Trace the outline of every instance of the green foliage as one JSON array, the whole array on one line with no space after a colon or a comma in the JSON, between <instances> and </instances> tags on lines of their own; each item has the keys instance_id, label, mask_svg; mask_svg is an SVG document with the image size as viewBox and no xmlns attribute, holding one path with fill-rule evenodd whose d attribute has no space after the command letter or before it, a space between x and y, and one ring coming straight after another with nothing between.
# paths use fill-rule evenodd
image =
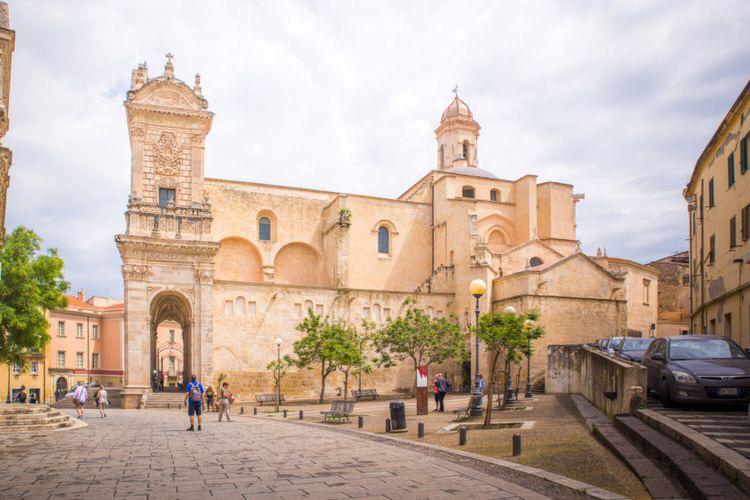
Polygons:
<instances>
[{"instance_id":1,"label":"green foliage","mask_svg":"<svg viewBox=\"0 0 750 500\"><path fill-rule=\"evenodd\" d=\"M266 369L272 372L274 380L274 384L281 384L281 382L288 372L290 365L291 365L289 356L276 360L274 360L267 364Z\"/></svg>"},{"instance_id":2,"label":"green foliage","mask_svg":"<svg viewBox=\"0 0 750 500\"><path fill-rule=\"evenodd\" d=\"M311 369L315 366L319 367L321 379L321 391L319 401L323 403L326 379L333 371L347 369L344 373L348 377L348 371L351 367L360 365L361 359L356 333L351 327L344 323L323 319L310 309L306 318L297 326L297 330L305 335L293 344L294 358L288 358L291 363L301 368Z\"/></svg>"},{"instance_id":3,"label":"green foliage","mask_svg":"<svg viewBox=\"0 0 750 500\"><path fill-rule=\"evenodd\" d=\"M44 311L63 308L68 304L64 294L69 286L62 273L64 263L55 249L49 249L46 254L41 252L41 238L25 227L19 226L8 236L0 253L1 276L0 281L0 362L11 363L23 363L23 353L33 350L41 351L49 340L48 329L49 325Z\"/></svg>"},{"instance_id":4,"label":"green foliage","mask_svg":"<svg viewBox=\"0 0 750 500\"><path fill-rule=\"evenodd\" d=\"M374 334L373 343L380 356L377 361L380 366L392 366L398 361L409 359L413 361L415 369L420 366L428 366L433 363L440 363L451 359L459 361L468 358L467 342L455 316L432 318L416 307L413 299L408 299L405 303L407 307L405 314L394 319L389 318L383 327Z\"/></svg>"}]
</instances>

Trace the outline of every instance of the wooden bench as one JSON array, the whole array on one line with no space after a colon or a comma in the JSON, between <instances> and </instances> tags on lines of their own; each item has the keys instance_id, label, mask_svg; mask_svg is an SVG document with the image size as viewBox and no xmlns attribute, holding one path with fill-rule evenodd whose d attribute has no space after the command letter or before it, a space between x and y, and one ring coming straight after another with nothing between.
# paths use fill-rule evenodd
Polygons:
<instances>
[{"instance_id":1,"label":"wooden bench","mask_svg":"<svg viewBox=\"0 0 750 500\"><path fill-rule=\"evenodd\" d=\"M353 409L356 401L350 400L336 400L332 402L331 409L328 411L320 412L324 417L324 422L339 423L343 421L350 423L349 419L352 415Z\"/></svg>"},{"instance_id":2,"label":"wooden bench","mask_svg":"<svg viewBox=\"0 0 750 500\"><path fill-rule=\"evenodd\" d=\"M376 389L355 389L351 391L352 395L357 402L361 398L369 397L375 400L379 397Z\"/></svg>"},{"instance_id":3,"label":"wooden bench","mask_svg":"<svg viewBox=\"0 0 750 500\"><path fill-rule=\"evenodd\" d=\"M265 393L263 394L256 394L255 398L258 403L262 406L264 402L267 403L275 403L276 399L276 395L272 393ZM285 401L283 394L280 394L279 403L281 403Z\"/></svg>"},{"instance_id":4,"label":"wooden bench","mask_svg":"<svg viewBox=\"0 0 750 500\"><path fill-rule=\"evenodd\" d=\"M454 411L453 413L457 415L456 420L465 420L469 418L471 409L476 406L481 405L482 398L482 394L473 394L470 399L466 407Z\"/></svg>"}]
</instances>

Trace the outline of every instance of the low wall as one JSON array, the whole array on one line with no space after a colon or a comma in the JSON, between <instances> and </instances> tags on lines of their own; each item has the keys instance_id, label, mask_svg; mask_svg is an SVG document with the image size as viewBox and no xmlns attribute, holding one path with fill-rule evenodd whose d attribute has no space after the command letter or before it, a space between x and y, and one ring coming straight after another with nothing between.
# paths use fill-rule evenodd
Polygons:
<instances>
[{"instance_id":1,"label":"low wall","mask_svg":"<svg viewBox=\"0 0 750 500\"><path fill-rule=\"evenodd\" d=\"M628 414L635 410L645 398L647 383L646 370L643 366L616 358L598 350L585 345L552 345L547 348L548 367L545 376L545 393L579 393L611 419L616 415Z\"/></svg>"}]
</instances>

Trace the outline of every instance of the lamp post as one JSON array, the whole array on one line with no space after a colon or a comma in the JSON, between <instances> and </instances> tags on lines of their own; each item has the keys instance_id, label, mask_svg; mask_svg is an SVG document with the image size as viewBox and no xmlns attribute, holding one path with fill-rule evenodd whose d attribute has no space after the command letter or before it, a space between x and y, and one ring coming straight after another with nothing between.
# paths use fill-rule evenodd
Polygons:
<instances>
[{"instance_id":1,"label":"lamp post","mask_svg":"<svg viewBox=\"0 0 750 500\"><path fill-rule=\"evenodd\" d=\"M513 392L511 389L511 379L509 370L506 366L506 385L504 394L504 398L505 404L513 399ZM512 306L506 306L503 311L505 315L515 316L517 310Z\"/></svg>"},{"instance_id":2,"label":"lamp post","mask_svg":"<svg viewBox=\"0 0 750 500\"><path fill-rule=\"evenodd\" d=\"M282 343L282 339L279 337L274 340L277 346L277 355L276 378L276 387L275 408L275 412L279 412L280 392L280 378L281 374L280 353L280 347Z\"/></svg>"},{"instance_id":3,"label":"lamp post","mask_svg":"<svg viewBox=\"0 0 750 500\"><path fill-rule=\"evenodd\" d=\"M532 398L532 389L530 371L531 340L530 334L528 338L527 353L527 380L526 389L524 397L527 399ZM527 333L533 326L533 322L531 319L527 319L524 323Z\"/></svg>"},{"instance_id":4,"label":"lamp post","mask_svg":"<svg viewBox=\"0 0 750 500\"><path fill-rule=\"evenodd\" d=\"M744 298L742 286L742 270L744 262L744 258L738 258L733 260L733 264L734 263L738 264L739 277L738 278L739 304L739 342L742 343L744 339L743 338L743 321L742 323L743 316Z\"/></svg>"},{"instance_id":5,"label":"lamp post","mask_svg":"<svg viewBox=\"0 0 750 500\"><path fill-rule=\"evenodd\" d=\"M475 317L476 321L475 324L478 330L480 310L479 300L486 292L486 283L480 279L475 279L470 284L470 293L476 298ZM475 334L475 391L478 392L480 363L479 356L479 337Z\"/></svg>"}]
</instances>

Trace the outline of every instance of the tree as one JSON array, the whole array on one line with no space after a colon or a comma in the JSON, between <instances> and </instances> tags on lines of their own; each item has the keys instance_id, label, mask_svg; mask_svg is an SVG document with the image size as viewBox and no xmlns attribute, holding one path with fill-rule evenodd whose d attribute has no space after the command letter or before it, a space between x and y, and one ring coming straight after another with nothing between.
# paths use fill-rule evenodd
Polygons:
<instances>
[{"instance_id":1,"label":"tree","mask_svg":"<svg viewBox=\"0 0 750 500\"><path fill-rule=\"evenodd\" d=\"M510 369L512 362L519 360L525 354L532 355L531 341L544 335L544 328L533 323L538 319L538 313L533 311L523 315L499 313L486 313L481 316L478 325L475 329L476 334L487 350L492 355L491 359L490 370L491 377L488 392L487 406L484 425L489 427L491 420L492 400L498 373L498 362L501 358L504 362L504 382L505 387L510 376ZM507 398L503 397L503 408Z\"/></svg>"},{"instance_id":2,"label":"tree","mask_svg":"<svg viewBox=\"0 0 750 500\"><path fill-rule=\"evenodd\" d=\"M357 339L358 349L360 354L359 363L357 367L358 385L358 389L362 390L362 373L372 373L373 369L371 361L371 352L374 347L373 342L376 331L375 323L367 319L363 319L360 327L357 331Z\"/></svg>"},{"instance_id":3,"label":"tree","mask_svg":"<svg viewBox=\"0 0 750 500\"><path fill-rule=\"evenodd\" d=\"M345 328L345 334L347 338L343 339L339 346L337 358L338 364L338 369L344 376L344 398L346 399L348 393L349 377L352 369L357 368L361 376L361 372L365 367L363 352L360 348L360 339L356 330L352 328Z\"/></svg>"},{"instance_id":4,"label":"tree","mask_svg":"<svg viewBox=\"0 0 750 500\"><path fill-rule=\"evenodd\" d=\"M19 226L8 237L0 253L0 362L9 363L23 363L23 355L28 351L41 351L49 340L48 330L49 325L45 315L45 311L67 307L67 302L64 293L69 287L62 273L64 263L55 249L49 249L46 254L41 252L41 238L29 229Z\"/></svg>"},{"instance_id":5,"label":"tree","mask_svg":"<svg viewBox=\"0 0 750 500\"><path fill-rule=\"evenodd\" d=\"M432 318L416 307L413 299L408 299L404 302L407 307L405 314L394 319L388 319L385 324L375 335L373 340L376 350L380 355L378 361L379 365L392 366L397 361L408 359L412 360L415 373L417 368L421 366L427 367L434 363L440 363L451 359L463 360L468 358L467 343L455 316ZM416 374L413 388L416 384Z\"/></svg>"},{"instance_id":6,"label":"tree","mask_svg":"<svg viewBox=\"0 0 750 500\"><path fill-rule=\"evenodd\" d=\"M352 329L343 323L324 320L310 309L306 318L297 326L297 330L304 334L303 338L295 342L293 348L296 358L289 358L290 362L299 367L311 369L314 365L319 365L321 381L321 387L319 402L323 403L324 399L326 380L329 375L345 364L356 366L356 360L357 344ZM346 374L348 384L348 370Z\"/></svg>"}]
</instances>

